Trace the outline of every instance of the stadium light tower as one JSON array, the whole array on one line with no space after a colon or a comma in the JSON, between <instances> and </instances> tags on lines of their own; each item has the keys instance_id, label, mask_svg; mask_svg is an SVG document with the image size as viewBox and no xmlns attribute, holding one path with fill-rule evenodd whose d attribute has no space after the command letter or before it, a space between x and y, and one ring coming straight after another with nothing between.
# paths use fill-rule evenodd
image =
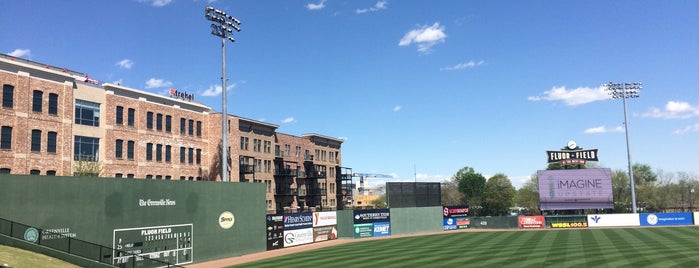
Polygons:
<instances>
[{"instance_id":1,"label":"stadium light tower","mask_svg":"<svg viewBox=\"0 0 699 268\"><path fill-rule=\"evenodd\" d=\"M221 175L222 181L227 182L228 178L227 167L228 169L227 142L227 120L226 91L226 39L227 39L234 43L235 40L232 36L233 30L239 31L241 30L239 26L242 23L237 19L220 10L219 10L207 5L205 8L205 16L207 20L215 22L211 24L212 31L211 34L220 37L222 42L222 74L221 78L222 82L222 131L221 166Z\"/></svg>"},{"instance_id":2,"label":"stadium light tower","mask_svg":"<svg viewBox=\"0 0 699 268\"><path fill-rule=\"evenodd\" d=\"M636 199L635 194L635 186L633 174L631 157L629 141L629 128L627 112L626 98L635 98L639 97L639 92L642 88L642 84L637 82L629 83L614 83L610 82L604 86L605 88L612 97L614 99L623 99L624 115L624 120L626 140L627 149L628 169L630 181L630 185L632 202L632 212L637 213Z\"/></svg>"}]
</instances>

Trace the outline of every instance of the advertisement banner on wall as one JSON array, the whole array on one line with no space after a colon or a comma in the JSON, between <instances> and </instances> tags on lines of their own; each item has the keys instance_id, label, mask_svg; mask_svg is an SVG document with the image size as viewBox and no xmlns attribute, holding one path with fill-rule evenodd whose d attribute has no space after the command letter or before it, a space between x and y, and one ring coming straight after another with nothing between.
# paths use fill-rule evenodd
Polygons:
<instances>
[{"instance_id":1,"label":"advertisement banner on wall","mask_svg":"<svg viewBox=\"0 0 699 268\"><path fill-rule=\"evenodd\" d=\"M294 246L311 243L313 242L313 234L314 236L313 228L304 228L306 229L284 230L284 247L289 247Z\"/></svg>"},{"instance_id":2,"label":"advertisement banner on wall","mask_svg":"<svg viewBox=\"0 0 699 268\"><path fill-rule=\"evenodd\" d=\"M587 228L588 226L587 222L552 222L551 224L551 228Z\"/></svg>"},{"instance_id":3,"label":"advertisement banner on wall","mask_svg":"<svg viewBox=\"0 0 699 268\"><path fill-rule=\"evenodd\" d=\"M464 229L469 228L470 224L470 219L468 218L462 218L458 217L460 218L443 218L443 229L445 230L449 230Z\"/></svg>"},{"instance_id":4,"label":"advertisement banner on wall","mask_svg":"<svg viewBox=\"0 0 699 268\"><path fill-rule=\"evenodd\" d=\"M289 230L311 228L313 227L313 214L309 212L307 213L298 213L284 214L283 218L284 224L284 230Z\"/></svg>"},{"instance_id":5,"label":"advertisement banner on wall","mask_svg":"<svg viewBox=\"0 0 699 268\"><path fill-rule=\"evenodd\" d=\"M331 240L337 239L337 233L338 233L337 229L335 225L331 226L327 226L315 227L313 229L313 241L316 242Z\"/></svg>"},{"instance_id":6,"label":"advertisement banner on wall","mask_svg":"<svg viewBox=\"0 0 699 268\"><path fill-rule=\"evenodd\" d=\"M358 238L371 237L373 236L373 223L363 223L361 224L354 224L354 238Z\"/></svg>"},{"instance_id":7,"label":"advertisement banner on wall","mask_svg":"<svg viewBox=\"0 0 699 268\"><path fill-rule=\"evenodd\" d=\"M381 222L390 222L390 209L369 209L367 210L354 210L354 224L368 223Z\"/></svg>"},{"instance_id":8,"label":"advertisement banner on wall","mask_svg":"<svg viewBox=\"0 0 699 268\"><path fill-rule=\"evenodd\" d=\"M313 227L337 225L337 215L336 211L331 211L327 212L314 212L313 215Z\"/></svg>"},{"instance_id":9,"label":"advertisement banner on wall","mask_svg":"<svg viewBox=\"0 0 699 268\"><path fill-rule=\"evenodd\" d=\"M271 250L283 248L283 242L284 224L283 215L268 215L266 219L266 224L267 230L266 228L267 240L267 250Z\"/></svg>"},{"instance_id":10,"label":"advertisement banner on wall","mask_svg":"<svg viewBox=\"0 0 699 268\"><path fill-rule=\"evenodd\" d=\"M680 212L678 213L643 213L639 214L640 226L666 226L689 225L693 225L692 212Z\"/></svg>"},{"instance_id":11,"label":"advertisement banner on wall","mask_svg":"<svg viewBox=\"0 0 699 268\"><path fill-rule=\"evenodd\" d=\"M611 169L605 168L600 168L596 169L554 170L539 170L537 174L539 181L539 188L540 206L541 210L559 210L582 209L590 209L613 208L613 195L611 179Z\"/></svg>"},{"instance_id":12,"label":"advertisement banner on wall","mask_svg":"<svg viewBox=\"0 0 699 268\"><path fill-rule=\"evenodd\" d=\"M699 217L699 212L693 212L693 219L698 219ZM698 220L694 220L694 225L699 225L699 221Z\"/></svg>"},{"instance_id":13,"label":"advertisement banner on wall","mask_svg":"<svg viewBox=\"0 0 699 268\"><path fill-rule=\"evenodd\" d=\"M468 216L469 208L468 206L443 206L443 217L447 218L466 217Z\"/></svg>"},{"instance_id":14,"label":"advertisement banner on wall","mask_svg":"<svg viewBox=\"0 0 699 268\"><path fill-rule=\"evenodd\" d=\"M519 215L518 220L519 229L541 229L545 228L545 220L544 216L520 216Z\"/></svg>"},{"instance_id":15,"label":"advertisement banner on wall","mask_svg":"<svg viewBox=\"0 0 699 268\"><path fill-rule=\"evenodd\" d=\"M390 236L390 222L376 222L378 223L373 223L373 236L375 237L386 236Z\"/></svg>"},{"instance_id":16,"label":"advertisement banner on wall","mask_svg":"<svg viewBox=\"0 0 699 268\"><path fill-rule=\"evenodd\" d=\"M640 226L640 220L638 214L591 214L587 215L587 219L588 227L621 227Z\"/></svg>"}]
</instances>

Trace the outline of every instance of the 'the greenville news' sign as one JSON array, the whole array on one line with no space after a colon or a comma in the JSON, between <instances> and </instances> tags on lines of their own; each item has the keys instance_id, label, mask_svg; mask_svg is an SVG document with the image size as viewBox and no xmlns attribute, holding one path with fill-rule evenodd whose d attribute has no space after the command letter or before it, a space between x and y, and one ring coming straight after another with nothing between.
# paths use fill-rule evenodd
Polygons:
<instances>
[{"instance_id":1,"label":"'the greenville news' sign","mask_svg":"<svg viewBox=\"0 0 699 268\"><path fill-rule=\"evenodd\" d=\"M541 210L593 209L598 208L614 208L613 203L611 175L611 169L605 168L597 169L580 169L558 170L539 170L537 174L539 184L540 206Z\"/></svg>"},{"instance_id":2,"label":"'the greenville news' sign","mask_svg":"<svg viewBox=\"0 0 699 268\"><path fill-rule=\"evenodd\" d=\"M576 150L552 151L546 151L548 160L548 163L555 163L559 162L563 165L574 164L584 164L588 161L598 161L598 149L591 149L587 150Z\"/></svg>"}]
</instances>

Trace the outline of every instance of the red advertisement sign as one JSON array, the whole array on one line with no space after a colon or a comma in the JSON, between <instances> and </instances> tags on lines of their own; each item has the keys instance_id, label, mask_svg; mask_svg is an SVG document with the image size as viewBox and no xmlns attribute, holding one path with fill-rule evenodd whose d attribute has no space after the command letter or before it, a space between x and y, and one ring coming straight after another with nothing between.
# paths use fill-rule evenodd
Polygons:
<instances>
[{"instance_id":1,"label":"red advertisement sign","mask_svg":"<svg viewBox=\"0 0 699 268\"><path fill-rule=\"evenodd\" d=\"M544 216L519 216L518 218L519 228L522 229L544 229L545 227L545 220Z\"/></svg>"}]
</instances>

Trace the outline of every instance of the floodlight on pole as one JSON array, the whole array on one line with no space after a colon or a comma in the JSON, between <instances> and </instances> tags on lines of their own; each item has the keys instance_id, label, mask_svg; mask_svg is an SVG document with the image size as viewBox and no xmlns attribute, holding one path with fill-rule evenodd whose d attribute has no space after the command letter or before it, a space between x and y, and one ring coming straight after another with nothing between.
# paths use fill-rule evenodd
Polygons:
<instances>
[{"instance_id":1,"label":"floodlight on pole","mask_svg":"<svg viewBox=\"0 0 699 268\"><path fill-rule=\"evenodd\" d=\"M222 44L222 74L221 78L222 82L222 134L221 157L221 175L222 181L227 182L228 180L228 166L227 143L227 119L226 88L226 39L232 42L236 41L232 36L233 29L239 32L241 30L239 26L242 23L237 19L220 10L214 8L210 6L205 6L205 18L210 21L215 22L211 24L212 31L211 34L221 38Z\"/></svg>"},{"instance_id":2,"label":"floodlight on pole","mask_svg":"<svg viewBox=\"0 0 699 268\"><path fill-rule=\"evenodd\" d=\"M639 97L639 92L642 88L642 83L635 82L633 83L614 83L610 82L604 86L613 99L623 99L624 116L624 120L626 140L627 151L628 169L630 181L632 212L637 214L637 209L635 193L635 184L633 174L629 140L629 129L626 99L629 98L635 98Z\"/></svg>"}]
</instances>

